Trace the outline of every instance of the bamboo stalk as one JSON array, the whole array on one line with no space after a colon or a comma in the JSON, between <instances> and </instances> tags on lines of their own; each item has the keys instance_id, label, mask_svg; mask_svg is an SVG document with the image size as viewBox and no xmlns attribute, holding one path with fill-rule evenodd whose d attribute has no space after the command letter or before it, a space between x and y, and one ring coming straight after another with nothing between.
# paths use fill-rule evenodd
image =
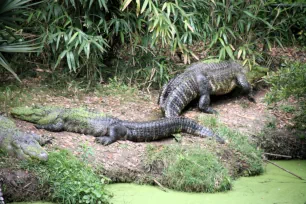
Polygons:
<instances>
[{"instance_id":1,"label":"bamboo stalk","mask_svg":"<svg viewBox=\"0 0 306 204\"><path fill-rule=\"evenodd\" d=\"M166 192L167 192L167 189L155 179L152 180L162 189L160 190L162 190Z\"/></svg>"},{"instance_id":2,"label":"bamboo stalk","mask_svg":"<svg viewBox=\"0 0 306 204\"><path fill-rule=\"evenodd\" d=\"M287 172L288 173L293 175L302 180L305 180L303 178L293 173L288 170L287 170L284 168L278 165L277 164L266 159L263 161L265 161L273 165L274 165L279 168Z\"/></svg>"},{"instance_id":3,"label":"bamboo stalk","mask_svg":"<svg viewBox=\"0 0 306 204\"><path fill-rule=\"evenodd\" d=\"M284 155L269 153L263 153L266 155L274 156L288 158L293 158L290 156Z\"/></svg>"}]
</instances>

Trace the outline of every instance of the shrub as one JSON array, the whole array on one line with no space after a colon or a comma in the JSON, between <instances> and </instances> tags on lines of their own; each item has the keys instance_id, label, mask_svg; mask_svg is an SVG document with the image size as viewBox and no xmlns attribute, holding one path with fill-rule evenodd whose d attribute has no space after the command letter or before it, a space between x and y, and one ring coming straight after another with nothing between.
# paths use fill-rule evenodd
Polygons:
<instances>
[{"instance_id":1,"label":"shrub","mask_svg":"<svg viewBox=\"0 0 306 204\"><path fill-rule=\"evenodd\" d=\"M305 102L306 96L306 64L298 62L288 62L284 67L275 72L269 74L265 79L267 83L271 85L270 92L266 94L265 100L269 103L274 103L281 100L288 99L289 97L293 97L299 102L299 107L295 113L296 117L295 116L296 127L301 129L305 129L306 119L306 100Z\"/></svg>"},{"instance_id":2,"label":"shrub","mask_svg":"<svg viewBox=\"0 0 306 204\"><path fill-rule=\"evenodd\" d=\"M109 194L106 192L105 187L104 178L101 179L89 166L72 155L72 154L65 150L61 150L59 151L54 151L49 153L49 160L45 163L38 163L26 164L31 166L27 167L31 169L41 178L42 182L49 184L52 195L51 196L53 200L62 203L108 203Z\"/></svg>"}]
</instances>

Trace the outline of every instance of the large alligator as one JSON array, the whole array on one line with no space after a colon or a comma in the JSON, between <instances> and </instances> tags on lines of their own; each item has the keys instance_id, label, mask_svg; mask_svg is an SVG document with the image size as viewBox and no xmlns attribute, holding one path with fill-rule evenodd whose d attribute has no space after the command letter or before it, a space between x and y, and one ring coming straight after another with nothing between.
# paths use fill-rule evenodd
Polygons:
<instances>
[{"instance_id":1,"label":"large alligator","mask_svg":"<svg viewBox=\"0 0 306 204\"><path fill-rule=\"evenodd\" d=\"M37 159L45 162L48 158L48 154L40 145L44 144L45 142L39 135L27 133L19 131L13 121L4 116L0 115L0 151L1 151L10 155L15 156L20 159ZM5 204L4 199L0 184L0 204Z\"/></svg>"},{"instance_id":2,"label":"large alligator","mask_svg":"<svg viewBox=\"0 0 306 204\"><path fill-rule=\"evenodd\" d=\"M169 137L170 135L175 133L184 132L203 137L208 137L215 138L219 143L224 143L223 139L216 135L210 130L187 118L176 118L166 119L168 118L153 121L143 122L133 122L117 119L119 118L109 117L97 112L90 111L80 108L74 108L68 109L57 107L20 107L12 109L11 113L14 117L34 123L37 128L42 128L51 131L67 131L92 135L97 137L95 141L104 145L108 145L118 140L128 140L138 142L151 141Z\"/></svg>"},{"instance_id":3,"label":"large alligator","mask_svg":"<svg viewBox=\"0 0 306 204\"><path fill-rule=\"evenodd\" d=\"M228 93L233 90L236 86L240 86L246 94L247 92L249 100L254 101L252 94L252 89L250 84L247 79L245 70L241 64L233 61L223 61L225 62L207 63L202 62L193 64L182 73L169 81L163 88L158 102L162 110L164 111L167 118L178 116L185 107L193 100L199 97L199 104L198 106L201 111L208 113L216 113L210 106L209 108L210 100L210 95L220 95Z\"/></svg>"}]
</instances>

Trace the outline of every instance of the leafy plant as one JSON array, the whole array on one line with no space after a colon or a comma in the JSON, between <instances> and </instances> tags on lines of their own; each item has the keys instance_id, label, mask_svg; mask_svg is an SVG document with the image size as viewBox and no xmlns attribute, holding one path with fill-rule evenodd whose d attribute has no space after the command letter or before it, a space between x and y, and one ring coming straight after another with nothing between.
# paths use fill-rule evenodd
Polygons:
<instances>
[{"instance_id":1,"label":"leafy plant","mask_svg":"<svg viewBox=\"0 0 306 204\"><path fill-rule=\"evenodd\" d=\"M32 0L2 0L0 3L0 65L12 74L16 79L20 80L17 75L7 61L3 54L5 52L9 53L22 52L37 52L40 48L40 44L36 43L35 44L35 40L24 40L22 30L20 27L20 22L23 22L22 18L24 15L24 10L32 6L28 3Z\"/></svg>"},{"instance_id":2,"label":"leafy plant","mask_svg":"<svg viewBox=\"0 0 306 204\"><path fill-rule=\"evenodd\" d=\"M269 74L265 79L267 83L271 85L270 92L266 94L265 99L269 104L274 103L281 100L288 99L289 97L293 97L299 102L299 106L295 113L296 116L295 121L298 128L305 129L306 114L306 104L305 100L306 96L306 64L298 62L288 62L285 67L282 68L275 72Z\"/></svg>"},{"instance_id":3,"label":"leafy plant","mask_svg":"<svg viewBox=\"0 0 306 204\"><path fill-rule=\"evenodd\" d=\"M54 151L49 153L49 160L45 163L39 164L35 163L31 164L25 164L24 168L29 168L37 173L43 182L48 184L52 193L52 200L62 203L108 203L109 194L106 191L104 187L105 185L106 178L103 177L102 179L87 165L72 155L72 154L65 150L61 150L59 151Z\"/></svg>"}]
</instances>

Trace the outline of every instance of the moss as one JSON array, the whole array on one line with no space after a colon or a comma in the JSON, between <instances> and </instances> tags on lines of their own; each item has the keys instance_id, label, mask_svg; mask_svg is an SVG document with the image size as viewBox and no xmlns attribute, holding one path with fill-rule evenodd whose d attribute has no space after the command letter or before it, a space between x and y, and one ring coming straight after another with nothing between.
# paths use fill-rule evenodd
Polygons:
<instances>
[{"instance_id":1,"label":"moss","mask_svg":"<svg viewBox=\"0 0 306 204\"><path fill-rule=\"evenodd\" d=\"M12 121L2 116L0 116L0 129L2 130L7 129L11 130L9 129L15 129L16 127L15 123Z\"/></svg>"},{"instance_id":2,"label":"moss","mask_svg":"<svg viewBox=\"0 0 306 204\"><path fill-rule=\"evenodd\" d=\"M42 120L42 124L43 122L45 125L47 121L42 119L48 115L50 113L59 113L55 110L59 108L48 106L46 107L41 108L39 107L16 107L11 109L11 113L14 117L27 121L40 124L40 122L39 121ZM54 116L50 118L49 119L49 120L53 119L54 117Z\"/></svg>"},{"instance_id":3,"label":"moss","mask_svg":"<svg viewBox=\"0 0 306 204\"><path fill-rule=\"evenodd\" d=\"M160 162L162 165L162 184L172 189L190 192L213 192L229 190L231 187L231 180L228 171L217 158L213 153L211 153L204 149L197 146L189 146L170 145L164 146L162 150L158 147L149 146L147 149L147 165L152 166L160 166Z\"/></svg>"},{"instance_id":4,"label":"moss","mask_svg":"<svg viewBox=\"0 0 306 204\"><path fill-rule=\"evenodd\" d=\"M79 123L79 125L84 125L86 128L88 123L87 119L93 119L107 116L103 113L91 112L87 110L84 108L79 108L65 109L61 107L49 106L43 106L41 107L21 107L13 108L11 111L12 115L17 118L38 124L42 125L46 124L55 123L56 120L61 119L66 119L71 121L75 121ZM62 114L59 119L58 116L60 114ZM62 113L64 110L63 114Z\"/></svg>"}]
</instances>

